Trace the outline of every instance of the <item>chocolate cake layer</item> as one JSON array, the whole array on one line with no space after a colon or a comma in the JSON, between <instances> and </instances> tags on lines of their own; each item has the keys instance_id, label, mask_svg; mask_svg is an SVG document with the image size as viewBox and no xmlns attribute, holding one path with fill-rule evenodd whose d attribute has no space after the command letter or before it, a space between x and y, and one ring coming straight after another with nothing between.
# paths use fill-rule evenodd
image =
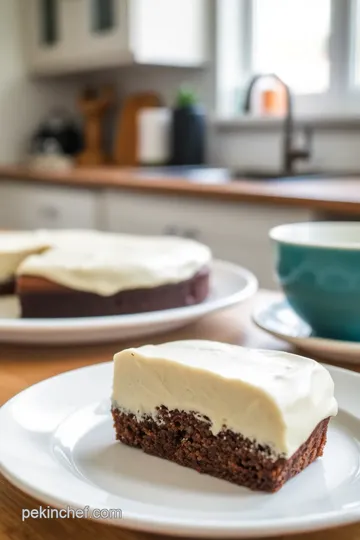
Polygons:
<instances>
[{"instance_id":1,"label":"chocolate cake layer","mask_svg":"<svg viewBox=\"0 0 360 540\"><path fill-rule=\"evenodd\" d=\"M139 422L134 415L124 413L114 407L112 411L117 439L127 445L141 449L146 453L175 462L180 465L194 469L200 473L207 474L253 490L276 492L291 478L298 474L316 459L322 455L325 444L329 418L320 422L308 439L289 460L281 457L274 459L270 448L258 445L229 430L221 431L217 436L213 435L209 427L211 423L206 419L200 420L196 415L177 411L169 411L165 406L158 409L158 423L151 416Z\"/></svg>"},{"instance_id":2,"label":"chocolate cake layer","mask_svg":"<svg viewBox=\"0 0 360 540\"><path fill-rule=\"evenodd\" d=\"M208 268L204 268L190 279L180 283L163 285L157 287L123 291L111 296L103 296L92 293L70 289L44 279L30 276L20 276L17 281L16 292L19 296L23 318L58 318L102 316L139 313L169 309L178 307L189 306L200 303L209 295L209 284L210 272Z\"/></svg>"},{"instance_id":3,"label":"chocolate cake layer","mask_svg":"<svg viewBox=\"0 0 360 540\"><path fill-rule=\"evenodd\" d=\"M0 282L0 296L10 295L14 295L15 293L16 284L14 278L10 278L5 281Z\"/></svg>"}]
</instances>

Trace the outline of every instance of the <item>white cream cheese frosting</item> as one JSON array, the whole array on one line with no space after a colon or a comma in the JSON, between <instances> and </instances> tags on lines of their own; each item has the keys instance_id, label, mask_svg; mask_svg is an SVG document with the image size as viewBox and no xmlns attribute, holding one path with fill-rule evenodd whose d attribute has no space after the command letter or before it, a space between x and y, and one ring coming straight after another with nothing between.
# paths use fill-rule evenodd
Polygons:
<instances>
[{"instance_id":1,"label":"white cream cheese frosting","mask_svg":"<svg viewBox=\"0 0 360 540\"><path fill-rule=\"evenodd\" d=\"M12 278L15 274L21 262L31 255L35 254L39 254L53 247L66 248L76 249L76 246L92 246L96 243L104 243L108 235L92 230L37 230L33 231L24 231L4 232L0 233L0 282Z\"/></svg>"},{"instance_id":2,"label":"white cream cheese frosting","mask_svg":"<svg viewBox=\"0 0 360 540\"><path fill-rule=\"evenodd\" d=\"M45 239L38 237L35 233L19 231L20 232L5 232L0 234L0 282L3 282L13 277L20 263L30 255L40 253L49 247L49 243Z\"/></svg>"},{"instance_id":3,"label":"white cream cheese frosting","mask_svg":"<svg viewBox=\"0 0 360 540\"><path fill-rule=\"evenodd\" d=\"M124 350L114 356L113 404L121 410L135 414L138 419L149 415L156 419L158 406L164 405L169 409L195 413L210 418L212 432L217 435L224 427L260 444L271 448L274 456L291 457L308 438L320 421L337 414L338 407L334 394L334 383L328 371L320 364L313 360L284 352L256 350L216 342L196 340L167 343L155 346L151 345Z\"/></svg>"},{"instance_id":4,"label":"white cream cheese frosting","mask_svg":"<svg viewBox=\"0 0 360 540\"><path fill-rule=\"evenodd\" d=\"M95 245L93 243L103 243L112 239L115 234L113 233L108 233L92 229L58 229L56 230L41 229L34 231L34 235L45 242L51 247L64 248L69 248L69 246L73 249L79 247Z\"/></svg>"},{"instance_id":5,"label":"white cream cheese frosting","mask_svg":"<svg viewBox=\"0 0 360 540\"><path fill-rule=\"evenodd\" d=\"M155 287L165 284L179 283L191 278L202 268L211 264L211 251L204 245L195 241L176 237L152 237L80 231L61 231L52 237L52 248L41 254L28 257L18 268L17 274L41 277L69 288L96 293L105 296L109 296L124 290ZM43 238L48 239L48 234L43 232Z\"/></svg>"}]
</instances>

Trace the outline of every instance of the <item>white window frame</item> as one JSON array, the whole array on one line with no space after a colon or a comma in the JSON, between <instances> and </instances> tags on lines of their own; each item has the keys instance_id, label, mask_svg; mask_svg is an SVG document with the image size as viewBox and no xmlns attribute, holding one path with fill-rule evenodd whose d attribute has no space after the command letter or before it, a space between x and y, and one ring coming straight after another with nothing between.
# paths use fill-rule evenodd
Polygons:
<instances>
[{"instance_id":1,"label":"white window frame","mask_svg":"<svg viewBox=\"0 0 360 540\"><path fill-rule=\"evenodd\" d=\"M294 94L294 107L296 116L343 118L360 111L360 88L354 85L354 46L356 0L331 0L332 6L330 49L330 83L328 92L315 94ZM241 95L246 89L252 75L251 70L251 61L252 39L251 32L252 0L217 0L217 26L216 30L217 38L217 77L216 102L217 116L221 119L230 119L241 118L242 112L235 104L241 102ZM237 98L235 90L235 78L239 88ZM241 81L239 86L239 76Z\"/></svg>"}]
</instances>

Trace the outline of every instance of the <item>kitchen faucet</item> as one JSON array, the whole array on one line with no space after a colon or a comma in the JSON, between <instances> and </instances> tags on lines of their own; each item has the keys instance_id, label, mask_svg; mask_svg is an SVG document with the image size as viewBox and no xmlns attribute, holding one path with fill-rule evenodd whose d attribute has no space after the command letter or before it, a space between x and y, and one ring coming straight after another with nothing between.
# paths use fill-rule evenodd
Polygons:
<instances>
[{"instance_id":1,"label":"kitchen faucet","mask_svg":"<svg viewBox=\"0 0 360 540\"><path fill-rule=\"evenodd\" d=\"M293 147L294 130L293 105L291 92L289 86L277 75L272 73L270 74L260 74L253 77L249 85L245 98L244 109L244 113L250 113L252 92L256 83L262 78L268 78L270 77L278 81L285 89L287 101L287 108L284 126L284 138L283 161L283 173L286 175L292 175L294 172L294 162L299 159L309 160L311 154L310 149L310 141L311 133L309 129L305 130L307 141L307 148L302 149Z\"/></svg>"}]
</instances>

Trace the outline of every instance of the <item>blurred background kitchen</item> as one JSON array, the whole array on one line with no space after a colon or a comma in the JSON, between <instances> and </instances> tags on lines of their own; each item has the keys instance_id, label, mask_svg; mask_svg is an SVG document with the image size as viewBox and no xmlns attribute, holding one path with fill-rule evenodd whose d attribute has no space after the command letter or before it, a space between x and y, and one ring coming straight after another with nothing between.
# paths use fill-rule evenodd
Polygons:
<instances>
[{"instance_id":1,"label":"blurred background kitchen","mask_svg":"<svg viewBox=\"0 0 360 540\"><path fill-rule=\"evenodd\" d=\"M209 245L217 257L243 264L256 274L262 287L274 288L269 228L282 223L315 220L359 220L360 209L360 0L115 0L0 0L0 229L91 228L137 234L172 234L195 238Z\"/></svg>"}]
</instances>

